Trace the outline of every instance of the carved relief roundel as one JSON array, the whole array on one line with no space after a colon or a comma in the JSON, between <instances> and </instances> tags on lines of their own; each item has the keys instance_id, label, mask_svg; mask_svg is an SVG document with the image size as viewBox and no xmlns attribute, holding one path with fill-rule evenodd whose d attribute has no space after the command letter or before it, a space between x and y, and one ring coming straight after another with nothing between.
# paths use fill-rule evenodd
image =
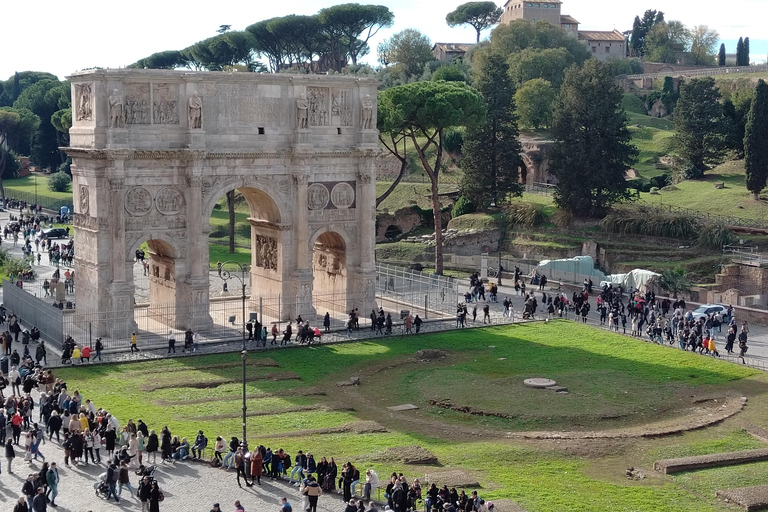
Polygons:
<instances>
[{"instance_id":1,"label":"carved relief roundel","mask_svg":"<svg viewBox=\"0 0 768 512\"><path fill-rule=\"evenodd\" d=\"M179 190L173 187L167 187L160 190L157 194L155 201L158 211L165 215L170 215L179 213L182 209L184 205L184 201L183 196Z\"/></svg>"},{"instance_id":2,"label":"carved relief roundel","mask_svg":"<svg viewBox=\"0 0 768 512\"><path fill-rule=\"evenodd\" d=\"M350 184L341 182L335 185L331 192L331 199L335 207L339 209L345 209L350 207L354 203L355 192L353 188Z\"/></svg>"},{"instance_id":3,"label":"carved relief roundel","mask_svg":"<svg viewBox=\"0 0 768 512\"><path fill-rule=\"evenodd\" d=\"M152 195L146 188L140 187L135 187L128 190L125 197L125 208L127 212L135 216L142 216L147 214L150 212L152 205Z\"/></svg>"},{"instance_id":4,"label":"carved relief roundel","mask_svg":"<svg viewBox=\"0 0 768 512\"><path fill-rule=\"evenodd\" d=\"M327 206L330 196L328 190L324 184L316 183L309 186L307 190L308 200L308 207L312 210L322 210Z\"/></svg>"}]
</instances>

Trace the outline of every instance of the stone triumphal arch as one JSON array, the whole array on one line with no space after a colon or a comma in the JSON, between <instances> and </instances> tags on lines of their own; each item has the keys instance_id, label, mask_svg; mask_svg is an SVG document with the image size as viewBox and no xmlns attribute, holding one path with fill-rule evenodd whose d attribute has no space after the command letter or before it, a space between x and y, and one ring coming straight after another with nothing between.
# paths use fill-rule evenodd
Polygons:
<instances>
[{"instance_id":1,"label":"stone triumphal arch","mask_svg":"<svg viewBox=\"0 0 768 512\"><path fill-rule=\"evenodd\" d=\"M250 208L251 242L250 284L253 296L283 296L282 319L315 314L314 298L326 293L346 293L346 307L369 311L375 302L374 236L375 232L376 83L372 80L345 77L124 69L83 71L72 75L73 121L67 153L71 156L75 203L76 277L76 310L99 310L99 333L120 326L125 332L133 327L133 253L144 242L148 243L150 303L175 305L175 313L168 322L175 328L201 330L211 323L209 312L209 219L216 202L230 190L239 190Z\"/></svg>"}]
</instances>

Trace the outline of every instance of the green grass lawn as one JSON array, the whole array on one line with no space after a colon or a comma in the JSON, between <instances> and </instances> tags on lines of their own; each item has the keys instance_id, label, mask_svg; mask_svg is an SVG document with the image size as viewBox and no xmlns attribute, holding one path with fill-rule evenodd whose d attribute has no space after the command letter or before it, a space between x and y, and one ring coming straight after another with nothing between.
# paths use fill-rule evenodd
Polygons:
<instances>
[{"instance_id":1,"label":"green grass lawn","mask_svg":"<svg viewBox=\"0 0 768 512\"><path fill-rule=\"evenodd\" d=\"M7 195L12 196L14 191L19 191L34 197L35 193L35 179L37 182L37 195L41 198L47 198L53 200L59 200L68 203L72 203L72 199L73 195L71 190L67 192L55 192L48 189L46 176L37 175L33 174L22 178L7 178L3 179L3 185Z\"/></svg>"},{"instance_id":2,"label":"green grass lawn","mask_svg":"<svg viewBox=\"0 0 768 512\"><path fill-rule=\"evenodd\" d=\"M486 499L512 498L530 512L595 511L707 511L732 510L716 502L711 488L730 479L658 476L640 481L628 481L622 476L626 466L648 467L655 458L759 446L729 421L707 429L664 438L568 444L506 440L491 433L531 428L602 428L641 423L671 415L684 394L716 394L734 388L750 397L749 421L764 422L768 378L756 370L637 341L580 325L561 321L344 344L249 355L248 411L260 414L248 418L249 440L294 453L298 448L375 468L383 475L397 469L412 478L437 471L462 468L477 476L483 487L479 493ZM218 380L239 378L238 353L198 357L56 370L57 374L97 405L113 412L122 421L141 419L156 430L167 424L174 434L190 437L200 428L210 437L237 435L240 431L240 383L194 388ZM409 467L381 457L387 447L420 445L438 456L441 467ZM511 419L476 417L432 407L427 400L437 397L517 415ZM521 387L522 378L543 375L569 386L569 396ZM342 431L314 435L310 430L341 427L363 420L375 420L386 428L386 432L362 433ZM415 350L435 347L449 352L446 358L423 364L412 359ZM383 408L407 400L421 409L393 416ZM356 374L364 380L360 387L338 388L334 382ZM768 483L763 467L748 474L736 473L748 482ZM277 375L301 377L288 380L256 380ZM477 429L478 436L461 434L469 429Z\"/></svg>"},{"instance_id":3,"label":"green grass lawn","mask_svg":"<svg viewBox=\"0 0 768 512\"><path fill-rule=\"evenodd\" d=\"M423 209L432 209L431 194L431 185L428 183L415 183L401 182L393 191L377 208L379 212L386 210L393 214L396 210L416 205ZM392 182L377 181L376 186L376 191L377 197L381 196L390 186ZM458 186L454 184L445 184L441 183L438 188L440 193L450 192L458 190Z\"/></svg>"},{"instance_id":4,"label":"green grass lawn","mask_svg":"<svg viewBox=\"0 0 768 512\"><path fill-rule=\"evenodd\" d=\"M724 216L731 216L768 221L768 205L763 201L757 202L753 200L752 195L745 187L744 161L729 161L706 173L702 180L687 180L675 185L678 190L662 191L660 195L641 194L642 198L649 202L663 203ZM726 185L724 189L717 189L713 186L715 182L722 182Z\"/></svg>"}]
</instances>

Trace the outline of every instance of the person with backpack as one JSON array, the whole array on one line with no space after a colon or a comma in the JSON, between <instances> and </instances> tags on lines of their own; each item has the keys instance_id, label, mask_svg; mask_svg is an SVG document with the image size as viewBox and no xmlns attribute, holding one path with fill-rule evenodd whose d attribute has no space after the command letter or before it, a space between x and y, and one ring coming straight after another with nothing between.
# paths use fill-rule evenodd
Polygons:
<instances>
[{"instance_id":1,"label":"person with backpack","mask_svg":"<svg viewBox=\"0 0 768 512\"><path fill-rule=\"evenodd\" d=\"M119 478L120 472L117 466L113 460L108 467L106 479L107 485L108 483L109 491L105 501L109 501L110 497L114 496L116 502L119 503L119 498L117 494L117 490L116 485Z\"/></svg>"}]
</instances>

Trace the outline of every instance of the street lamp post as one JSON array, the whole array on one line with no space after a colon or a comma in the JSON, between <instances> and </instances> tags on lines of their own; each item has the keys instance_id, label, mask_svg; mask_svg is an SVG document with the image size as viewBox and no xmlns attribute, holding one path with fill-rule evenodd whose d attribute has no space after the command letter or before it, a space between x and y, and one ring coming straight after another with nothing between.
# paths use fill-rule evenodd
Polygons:
<instances>
[{"instance_id":1,"label":"street lamp post","mask_svg":"<svg viewBox=\"0 0 768 512\"><path fill-rule=\"evenodd\" d=\"M232 260L229 260L222 263L219 267L219 274L225 285L228 280L234 278L240 281L242 293L241 292L242 308L242 349L241 353L242 365L242 441L247 448L246 431L246 414L247 410L246 399L246 374L247 352L247 342L245 325L246 323L245 315L246 305L246 274L247 270L245 266ZM240 276L226 269L226 265L234 265L240 270Z\"/></svg>"}]
</instances>

